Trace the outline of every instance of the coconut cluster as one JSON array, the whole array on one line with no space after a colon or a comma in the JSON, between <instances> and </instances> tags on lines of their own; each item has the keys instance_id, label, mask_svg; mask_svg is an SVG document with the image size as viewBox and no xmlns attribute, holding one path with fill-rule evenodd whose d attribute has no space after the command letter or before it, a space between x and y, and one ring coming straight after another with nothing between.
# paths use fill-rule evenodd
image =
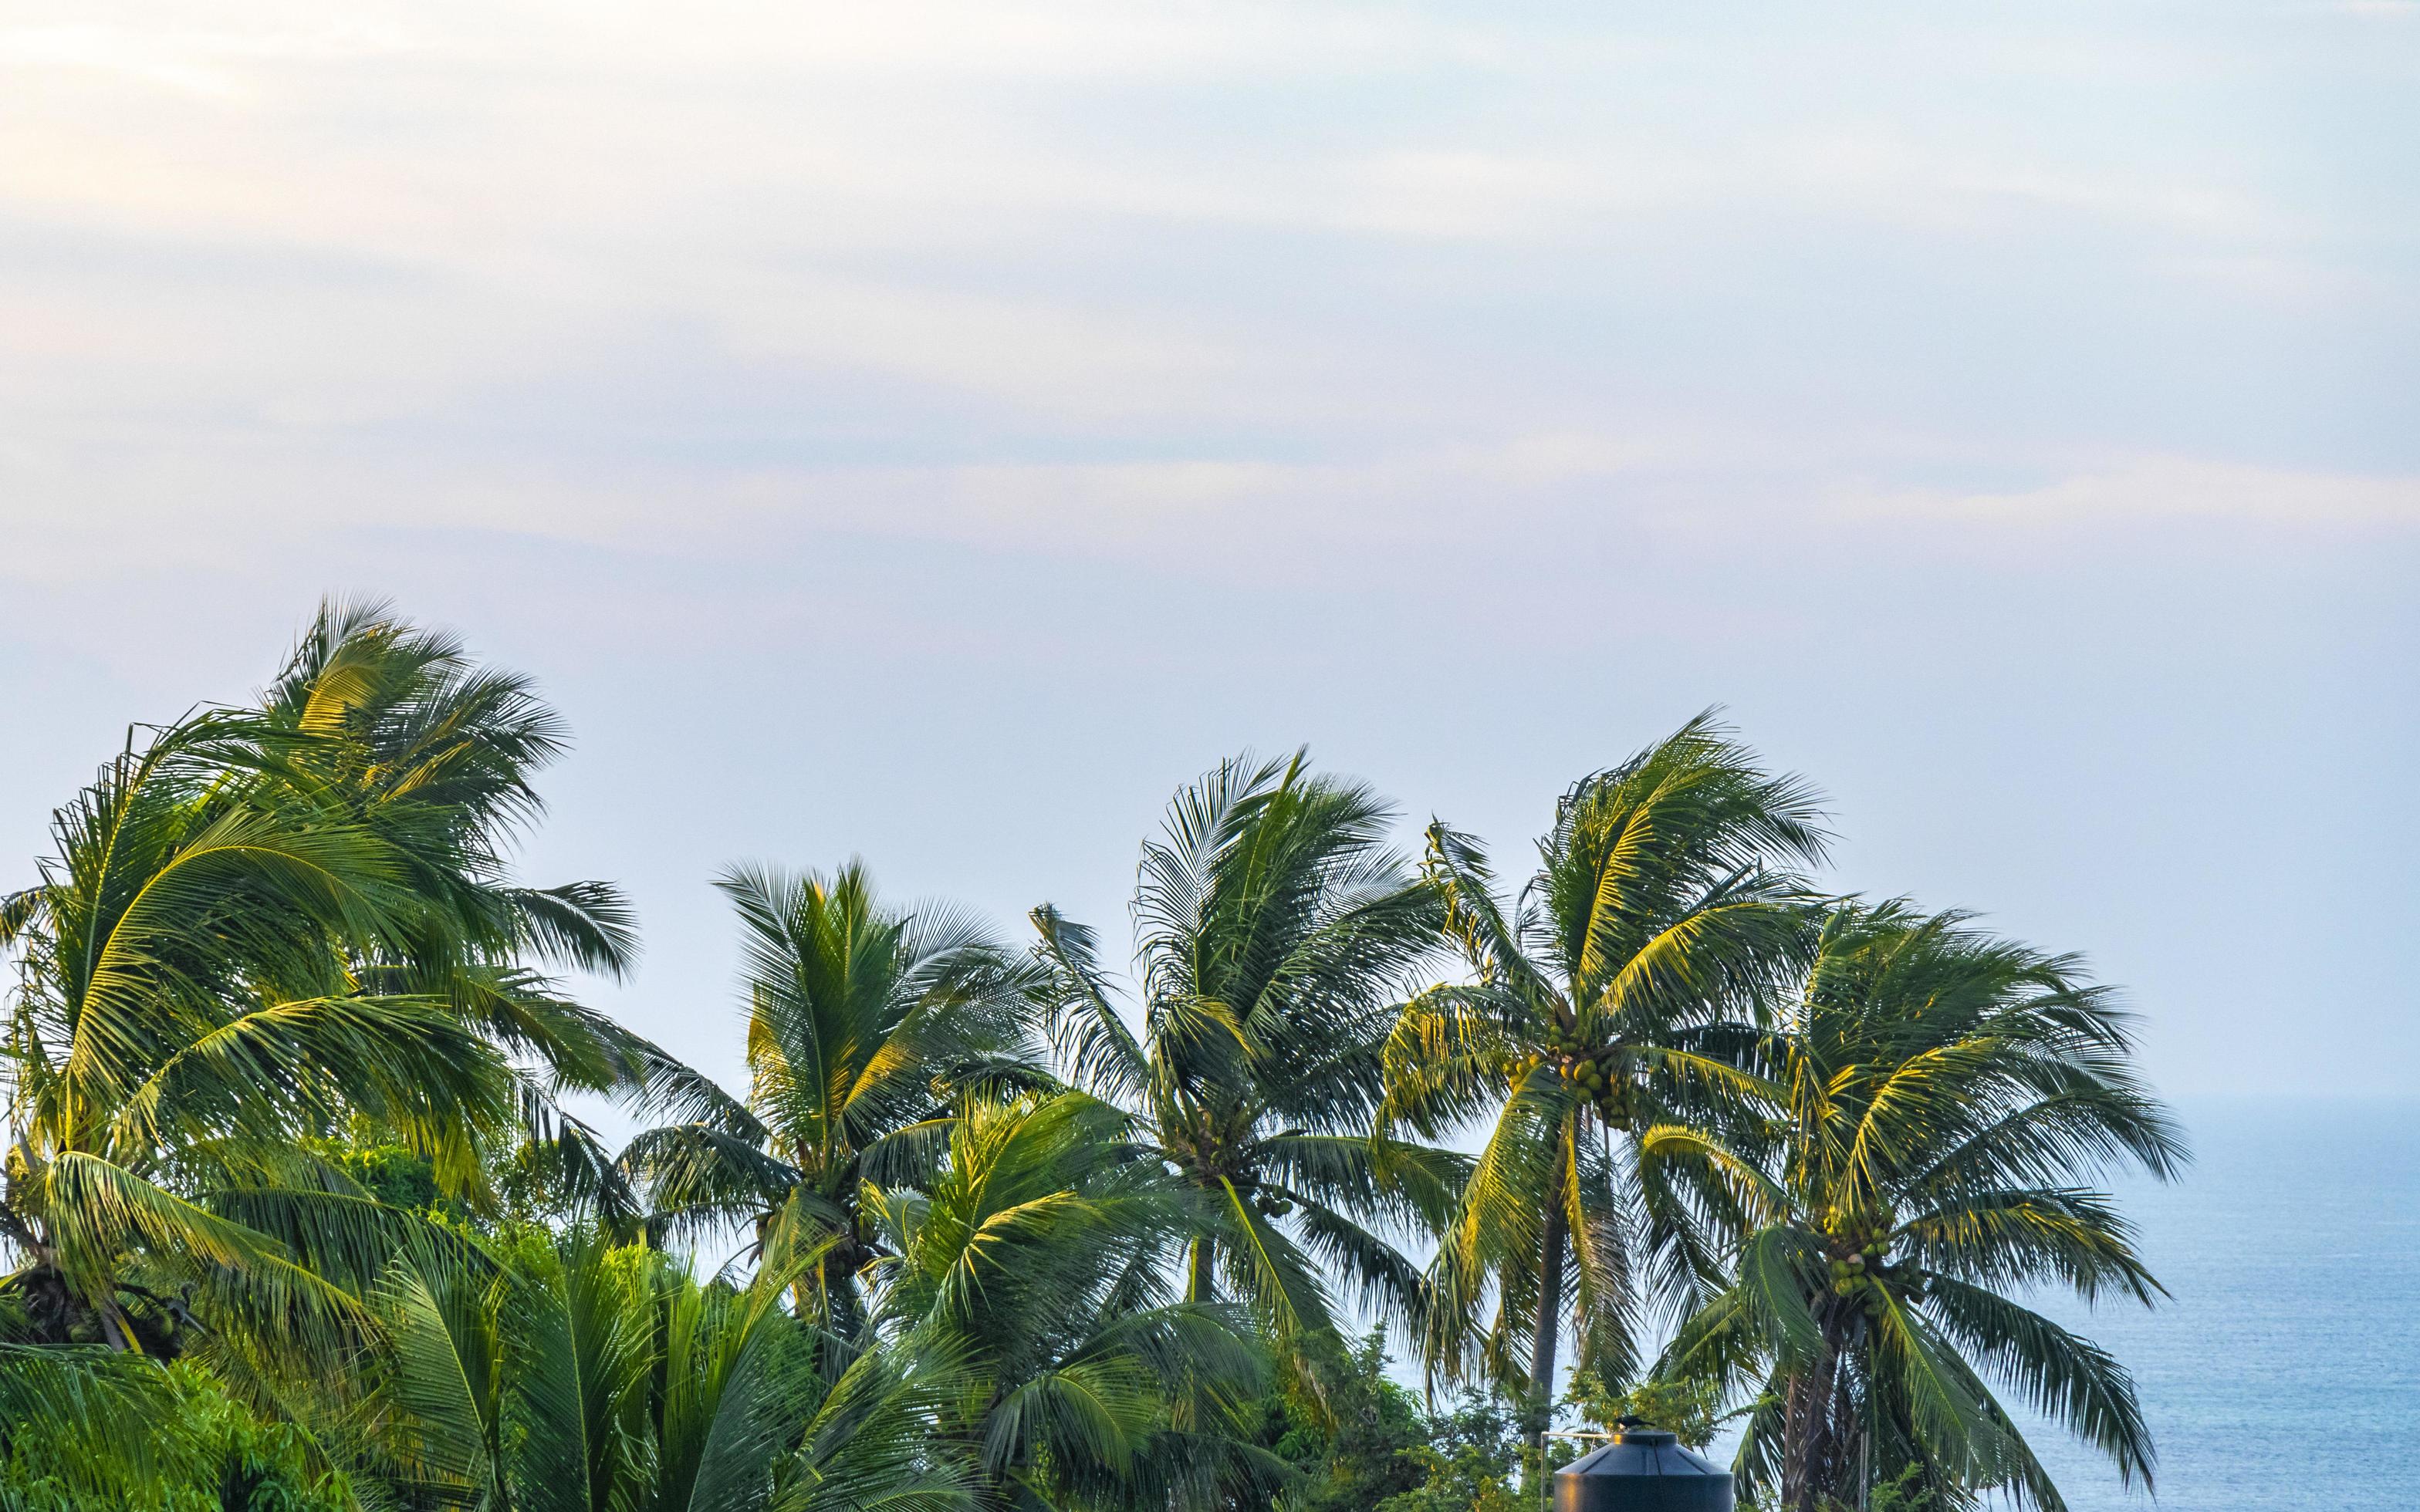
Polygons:
<instances>
[{"instance_id":1,"label":"coconut cluster","mask_svg":"<svg viewBox=\"0 0 2420 1512\"><path fill-rule=\"evenodd\" d=\"M1835 1257L1829 1263L1834 1293L1844 1297L1853 1295L1873 1284L1873 1273L1879 1270L1879 1249L1869 1248L1850 1253L1847 1257Z\"/></svg>"},{"instance_id":2,"label":"coconut cluster","mask_svg":"<svg viewBox=\"0 0 2420 1512\"><path fill-rule=\"evenodd\" d=\"M1884 1302L1882 1283L1887 1279L1913 1300L1922 1292L1921 1283L1913 1276L1902 1274L1904 1268L1890 1262L1887 1232L1877 1227L1836 1238L1836 1244L1844 1240L1855 1247L1835 1253L1828 1262L1833 1293L1843 1298L1861 1298L1868 1313L1880 1312Z\"/></svg>"},{"instance_id":3,"label":"coconut cluster","mask_svg":"<svg viewBox=\"0 0 2420 1512\"><path fill-rule=\"evenodd\" d=\"M1574 1087L1609 1126L1627 1129L1631 1122L1626 1086L1615 1052L1608 1047L1588 1043L1577 1033L1550 1020L1543 1039L1559 1078Z\"/></svg>"}]
</instances>

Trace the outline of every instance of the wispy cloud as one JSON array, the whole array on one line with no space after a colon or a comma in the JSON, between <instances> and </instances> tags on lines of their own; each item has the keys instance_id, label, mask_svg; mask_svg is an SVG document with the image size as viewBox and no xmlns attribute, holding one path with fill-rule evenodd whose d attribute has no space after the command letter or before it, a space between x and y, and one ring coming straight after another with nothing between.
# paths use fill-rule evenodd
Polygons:
<instances>
[{"instance_id":1,"label":"wispy cloud","mask_svg":"<svg viewBox=\"0 0 2420 1512\"><path fill-rule=\"evenodd\" d=\"M1843 505L1851 514L2010 526L2052 526L2064 529L2099 523L2164 520L2180 524L2232 522L2288 527L2420 530L2420 473L2381 476L2299 471L2183 457L2149 457L2061 478L2032 487L2009 490L1903 489L1844 499Z\"/></svg>"},{"instance_id":2,"label":"wispy cloud","mask_svg":"<svg viewBox=\"0 0 2420 1512\"><path fill-rule=\"evenodd\" d=\"M1664 459L1619 479L1706 507L1788 511L1854 489L1923 500L1946 464L2060 477L2079 455L2169 455L2169 473L2121 470L2040 507L2079 511L2210 486L2239 514L2305 461L2263 457L2410 377L2412 166L2379 160L2374 193L2344 193L2325 135L2246 134L2282 85L2376 88L2375 28L2312 28L2277 46L2257 6L2164 33L2158 19L2035 15L1979 39L1953 18L1822 23L1776 8L1745 33L1677 17L1579 18L1350 5L970 4L631 8L439 3L336 18L320 6L98 0L0 26L8 137L0 166L0 440L41 498L164 496L304 514L331 490L479 513L526 492L568 517L630 523L740 495L961 521L1052 515L1117 538L1127 521L1261 506L1285 516L1456 497L1590 508L1590 485L1522 473L1508 459L1555 449ZM2346 476L2391 478L2420 463L2392 427L2353 425ZM2336 487L2320 517L2398 518L2389 482ZM2273 373L2278 350L2346 353L2333 370Z\"/></svg>"}]
</instances>

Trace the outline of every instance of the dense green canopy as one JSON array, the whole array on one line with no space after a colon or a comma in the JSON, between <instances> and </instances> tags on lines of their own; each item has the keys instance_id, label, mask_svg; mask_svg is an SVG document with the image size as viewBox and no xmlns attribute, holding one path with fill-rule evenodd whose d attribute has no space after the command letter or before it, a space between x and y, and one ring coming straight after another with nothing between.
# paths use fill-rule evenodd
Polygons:
<instances>
[{"instance_id":1,"label":"dense green canopy","mask_svg":"<svg viewBox=\"0 0 2420 1512\"><path fill-rule=\"evenodd\" d=\"M1139 863L1131 999L1091 930L1042 905L1021 949L945 904L886 903L859 861L827 873L736 865L718 880L738 921L748 1086L731 1092L577 999L576 977L633 970L637 923L610 883L527 884L512 862L566 734L532 685L379 608L327 605L260 698L144 727L53 815L50 849L0 902L0 945L13 967L0 1061L8 1121L0 1205L0 1506L641 1512L1509 1511L1535 1496L1557 1403L1592 1422L1643 1409L1702 1442L1735 1418L1743 1489L1796 1512L1858 1504L1879 1485L1964 1506L1993 1493L2063 1505L2003 1399L2047 1416L2148 1487L2154 1451L2123 1365L2025 1301L2043 1287L2151 1304L2161 1296L2103 1183L2117 1165L2178 1171L2182 1141L2134 1070L2127 1018L2076 961L1983 935L1962 916L1820 895L1824 833L1812 794L1706 718L1570 788L1519 893L1504 897L1479 840L1433 824L1421 865L1394 849L1397 810L1362 785L1291 759L1227 761L1179 792ZM1390 1333L1458 1402L1441 1411L1387 1378ZM611 1102L643 1131L610 1156L572 1096Z\"/></svg>"}]
</instances>

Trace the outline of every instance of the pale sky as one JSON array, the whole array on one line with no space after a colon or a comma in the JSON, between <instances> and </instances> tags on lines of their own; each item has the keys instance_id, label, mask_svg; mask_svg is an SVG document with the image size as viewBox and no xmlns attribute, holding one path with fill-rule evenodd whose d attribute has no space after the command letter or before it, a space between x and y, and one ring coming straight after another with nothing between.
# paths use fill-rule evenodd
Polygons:
<instances>
[{"instance_id":1,"label":"pale sky","mask_svg":"<svg viewBox=\"0 0 2420 1512\"><path fill-rule=\"evenodd\" d=\"M1232 749L1294 747L1481 835L1516 869L1562 786L1717 702L1769 757L1823 786L1843 839L1831 886L1970 908L2043 948L2084 950L2144 1013L2152 1073L2175 1093L2414 1089L2414 734L2420 734L2420 4L1742 5L574 4L0 2L0 887L27 878L47 814L138 720L256 687L323 591L382 594L541 680L577 732L531 872L619 878L640 903L649 954L635 984L596 997L717 1072L737 1065L731 930L706 878L735 857L823 866L861 852L896 896L954 896L1014 931L1045 898L1121 935L1136 846L1173 786Z\"/></svg>"}]
</instances>

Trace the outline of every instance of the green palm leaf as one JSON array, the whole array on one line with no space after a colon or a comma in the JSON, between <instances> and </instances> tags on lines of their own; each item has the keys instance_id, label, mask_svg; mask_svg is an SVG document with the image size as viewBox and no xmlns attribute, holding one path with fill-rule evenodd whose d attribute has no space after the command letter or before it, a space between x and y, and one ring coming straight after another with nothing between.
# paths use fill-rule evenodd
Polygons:
<instances>
[{"instance_id":1,"label":"green palm leaf","mask_svg":"<svg viewBox=\"0 0 2420 1512\"><path fill-rule=\"evenodd\" d=\"M1387 1116L1429 1134L1492 1126L1435 1262L1427 1355L1433 1375L1483 1368L1522 1392L1533 1453L1541 1453L1562 1338L1578 1340L1583 1368L1614 1384L1633 1371L1648 1319L1701 1304L1717 1280L1717 1224L1737 1217L1737 1193L1674 1168L1641 1145L1651 1126L1731 1133L1774 1088L1760 1067L1758 1039L1793 970L1809 957L1805 888L1792 868L1820 860L1825 841L1808 787L1771 774L1707 716L1617 766L1584 778L1561 797L1533 874L1512 902L1498 899L1495 872L1477 840L1440 823L1430 825L1425 871L1470 975L1414 997L1386 1051Z\"/></svg>"},{"instance_id":2,"label":"green palm leaf","mask_svg":"<svg viewBox=\"0 0 2420 1512\"><path fill-rule=\"evenodd\" d=\"M2183 1152L2172 1126L2129 1067L2124 1022L2075 964L1977 934L1959 914L1927 916L1896 903L1835 905L1821 921L1797 1003L1761 1055L1759 1114L1724 1129L1656 1128L1642 1142L1656 1161L1696 1177L1719 1200L1706 1209L1738 1228L1735 1280L1683 1324L1660 1368L1761 1392L1735 1468L1747 1487L1798 1512L1911 1475L1917 1489L1965 1505L1994 1489L2043 1509L2062 1506L2058 1492L1984 1378L1987 1373L2109 1458L2128 1482L2151 1475L2151 1443L2128 1376L2107 1353L2013 1301L2010 1294L2057 1285L2090 1299L2113 1292L2148 1305L2162 1295L2113 1200L2078 1182L2133 1154L2157 1174L2174 1170Z\"/></svg>"},{"instance_id":3,"label":"green palm leaf","mask_svg":"<svg viewBox=\"0 0 2420 1512\"><path fill-rule=\"evenodd\" d=\"M1036 1020L1067 1076L1132 1114L1134 1145L1189 1191L1193 1227L1182 1240L1187 1295L1199 1302L1231 1294L1288 1348L1333 1332L1330 1279L1371 1295L1406 1296L1408 1272L1397 1238L1431 1227L1450 1203L1440 1186L1460 1180L1460 1163L1391 1137L1370 1143L1386 1084L1386 1050L1410 975L1440 943L1444 913L1435 895L1387 843L1393 810L1364 786L1313 773L1304 752L1280 761L1228 760L1173 796L1161 833L1143 846L1133 902L1140 995L1125 1011L1112 997L1094 933L1046 905L1035 910Z\"/></svg>"}]
</instances>

